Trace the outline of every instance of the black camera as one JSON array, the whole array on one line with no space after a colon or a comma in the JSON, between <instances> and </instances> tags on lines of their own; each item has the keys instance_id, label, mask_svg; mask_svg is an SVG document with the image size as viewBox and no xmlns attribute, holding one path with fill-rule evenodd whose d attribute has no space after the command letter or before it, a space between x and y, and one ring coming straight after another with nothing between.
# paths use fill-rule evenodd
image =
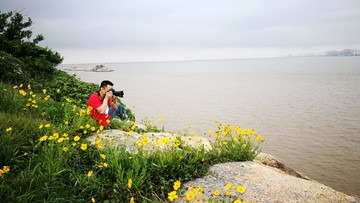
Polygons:
<instances>
[{"instance_id":1,"label":"black camera","mask_svg":"<svg viewBox=\"0 0 360 203\"><path fill-rule=\"evenodd\" d=\"M113 95L115 95L115 96L123 98L124 94L124 92L122 91L116 91L113 89L112 89L108 91L112 91Z\"/></svg>"}]
</instances>

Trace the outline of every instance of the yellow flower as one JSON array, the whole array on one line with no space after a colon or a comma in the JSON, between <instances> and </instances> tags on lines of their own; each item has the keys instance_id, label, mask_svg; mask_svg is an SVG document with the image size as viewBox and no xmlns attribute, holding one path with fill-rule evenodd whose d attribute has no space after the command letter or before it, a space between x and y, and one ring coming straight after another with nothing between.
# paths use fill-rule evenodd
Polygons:
<instances>
[{"instance_id":1,"label":"yellow flower","mask_svg":"<svg viewBox=\"0 0 360 203\"><path fill-rule=\"evenodd\" d=\"M58 139L57 142L60 143L64 141L64 138L62 137Z\"/></svg>"},{"instance_id":2,"label":"yellow flower","mask_svg":"<svg viewBox=\"0 0 360 203\"><path fill-rule=\"evenodd\" d=\"M133 184L131 177L129 180L128 178L128 182L127 185L129 189L132 187L132 182Z\"/></svg>"},{"instance_id":3,"label":"yellow flower","mask_svg":"<svg viewBox=\"0 0 360 203\"><path fill-rule=\"evenodd\" d=\"M226 191L227 190L231 189L232 186L231 183L227 183L225 187Z\"/></svg>"},{"instance_id":4,"label":"yellow flower","mask_svg":"<svg viewBox=\"0 0 360 203\"><path fill-rule=\"evenodd\" d=\"M208 131L209 134L212 134L213 132L212 128L211 130L210 128Z\"/></svg>"},{"instance_id":5,"label":"yellow flower","mask_svg":"<svg viewBox=\"0 0 360 203\"><path fill-rule=\"evenodd\" d=\"M108 164L107 163L103 163L103 166L107 168L108 166Z\"/></svg>"},{"instance_id":6,"label":"yellow flower","mask_svg":"<svg viewBox=\"0 0 360 203\"><path fill-rule=\"evenodd\" d=\"M88 124L87 124L84 126L88 129L92 126Z\"/></svg>"},{"instance_id":7,"label":"yellow flower","mask_svg":"<svg viewBox=\"0 0 360 203\"><path fill-rule=\"evenodd\" d=\"M46 128L50 128L52 126L50 124L46 124L45 126Z\"/></svg>"},{"instance_id":8,"label":"yellow flower","mask_svg":"<svg viewBox=\"0 0 360 203\"><path fill-rule=\"evenodd\" d=\"M232 203L242 203L242 201L240 200L236 200Z\"/></svg>"},{"instance_id":9,"label":"yellow flower","mask_svg":"<svg viewBox=\"0 0 360 203\"><path fill-rule=\"evenodd\" d=\"M225 194L226 196L230 197L231 196L231 192L230 191L226 191Z\"/></svg>"},{"instance_id":10,"label":"yellow flower","mask_svg":"<svg viewBox=\"0 0 360 203\"><path fill-rule=\"evenodd\" d=\"M104 154L100 154L101 158L104 159L106 158L106 155Z\"/></svg>"},{"instance_id":11,"label":"yellow flower","mask_svg":"<svg viewBox=\"0 0 360 203\"><path fill-rule=\"evenodd\" d=\"M221 192L219 190L215 190L213 194L216 196L222 195L221 194Z\"/></svg>"},{"instance_id":12,"label":"yellow flower","mask_svg":"<svg viewBox=\"0 0 360 203\"><path fill-rule=\"evenodd\" d=\"M189 190L186 194L186 199L188 200L192 200L196 197L195 196L194 192L190 191Z\"/></svg>"},{"instance_id":13,"label":"yellow flower","mask_svg":"<svg viewBox=\"0 0 360 203\"><path fill-rule=\"evenodd\" d=\"M60 89L57 89L56 92L59 93L60 93Z\"/></svg>"},{"instance_id":14,"label":"yellow flower","mask_svg":"<svg viewBox=\"0 0 360 203\"><path fill-rule=\"evenodd\" d=\"M95 131L97 129L95 127L91 127L91 131Z\"/></svg>"},{"instance_id":15,"label":"yellow flower","mask_svg":"<svg viewBox=\"0 0 360 203\"><path fill-rule=\"evenodd\" d=\"M82 150L86 150L87 148L87 144L81 144L81 148Z\"/></svg>"},{"instance_id":16,"label":"yellow flower","mask_svg":"<svg viewBox=\"0 0 360 203\"><path fill-rule=\"evenodd\" d=\"M263 142L264 141L261 135L257 135L256 139L260 142Z\"/></svg>"},{"instance_id":17,"label":"yellow flower","mask_svg":"<svg viewBox=\"0 0 360 203\"><path fill-rule=\"evenodd\" d=\"M40 139L41 143L42 141L46 141L48 138L49 137L45 135L41 137Z\"/></svg>"},{"instance_id":18,"label":"yellow flower","mask_svg":"<svg viewBox=\"0 0 360 203\"><path fill-rule=\"evenodd\" d=\"M175 181L173 187L175 191L179 189L181 185L181 183L178 179L176 182Z\"/></svg>"},{"instance_id":19,"label":"yellow flower","mask_svg":"<svg viewBox=\"0 0 360 203\"><path fill-rule=\"evenodd\" d=\"M94 198L92 196L91 201L93 203L95 203L96 202Z\"/></svg>"},{"instance_id":20,"label":"yellow flower","mask_svg":"<svg viewBox=\"0 0 360 203\"><path fill-rule=\"evenodd\" d=\"M239 193L243 194L246 190L247 189L243 186L240 186L236 187L236 189Z\"/></svg>"},{"instance_id":21,"label":"yellow flower","mask_svg":"<svg viewBox=\"0 0 360 203\"><path fill-rule=\"evenodd\" d=\"M45 89L42 90L44 95L45 93L46 95L47 90Z\"/></svg>"},{"instance_id":22,"label":"yellow flower","mask_svg":"<svg viewBox=\"0 0 360 203\"><path fill-rule=\"evenodd\" d=\"M131 203L135 203L134 198L135 197L131 197L130 202Z\"/></svg>"},{"instance_id":23,"label":"yellow flower","mask_svg":"<svg viewBox=\"0 0 360 203\"><path fill-rule=\"evenodd\" d=\"M80 139L80 137L79 136L75 136L74 139L74 141L79 141Z\"/></svg>"},{"instance_id":24,"label":"yellow flower","mask_svg":"<svg viewBox=\"0 0 360 203\"><path fill-rule=\"evenodd\" d=\"M87 176L90 177L93 175L93 171L90 170L90 172L89 170Z\"/></svg>"},{"instance_id":25,"label":"yellow flower","mask_svg":"<svg viewBox=\"0 0 360 203\"><path fill-rule=\"evenodd\" d=\"M31 89L31 85L29 83L28 85L28 89Z\"/></svg>"},{"instance_id":26,"label":"yellow flower","mask_svg":"<svg viewBox=\"0 0 360 203\"><path fill-rule=\"evenodd\" d=\"M63 147L63 151L66 152L67 152L69 148L67 147Z\"/></svg>"},{"instance_id":27,"label":"yellow flower","mask_svg":"<svg viewBox=\"0 0 360 203\"><path fill-rule=\"evenodd\" d=\"M197 189L198 194L203 194L204 190L203 188L199 186Z\"/></svg>"},{"instance_id":28,"label":"yellow flower","mask_svg":"<svg viewBox=\"0 0 360 203\"><path fill-rule=\"evenodd\" d=\"M105 127L101 125L99 128L101 132L104 128Z\"/></svg>"},{"instance_id":29,"label":"yellow flower","mask_svg":"<svg viewBox=\"0 0 360 203\"><path fill-rule=\"evenodd\" d=\"M171 191L173 192L168 193L168 198L171 202L172 201L178 198L178 194L177 196L176 191Z\"/></svg>"},{"instance_id":30,"label":"yellow flower","mask_svg":"<svg viewBox=\"0 0 360 203\"><path fill-rule=\"evenodd\" d=\"M12 131L12 127L10 127L6 129L6 132L8 132Z\"/></svg>"},{"instance_id":31,"label":"yellow flower","mask_svg":"<svg viewBox=\"0 0 360 203\"><path fill-rule=\"evenodd\" d=\"M14 88L12 89L17 89L19 87L16 85L12 87Z\"/></svg>"}]
</instances>

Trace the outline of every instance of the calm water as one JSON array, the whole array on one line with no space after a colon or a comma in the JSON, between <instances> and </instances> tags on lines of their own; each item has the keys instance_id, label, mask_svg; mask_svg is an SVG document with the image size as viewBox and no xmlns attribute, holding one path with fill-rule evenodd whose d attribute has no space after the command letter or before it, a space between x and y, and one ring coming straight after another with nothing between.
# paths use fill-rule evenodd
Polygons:
<instances>
[{"instance_id":1,"label":"calm water","mask_svg":"<svg viewBox=\"0 0 360 203\"><path fill-rule=\"evenodd\" d=\"M155 121L163 117L165 118L165 130L170 131L181 131L191 126L191 131L201 135L205 133L210 129L215 129L215 120L225 124L239 125L244 128L253 128L264 137L266 142L263 151L271 154L289 166L337 190L342 191L348 194L360 196L360 61L360 57L316 57L312 58L286 58L177 62L129 63L103 64L116 71L107 73L75 72L83 81L98 83L107 78L115 83L114 89L126 91L123 101L135 114L138 122L147 117ZM59 68L63 68L70 65L63 65Z\"/></svg>"}]
</instances>

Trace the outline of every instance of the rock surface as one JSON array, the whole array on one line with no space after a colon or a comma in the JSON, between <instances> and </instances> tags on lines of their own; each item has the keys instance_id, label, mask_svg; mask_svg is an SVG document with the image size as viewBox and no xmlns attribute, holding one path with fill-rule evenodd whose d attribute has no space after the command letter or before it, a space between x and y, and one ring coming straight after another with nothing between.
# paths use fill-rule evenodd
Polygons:
<instances>
[{"instance_id":1,"label":"rock surface","mask_svg":"<svg viewBox=\"0 0 360 203\"><path fill-rule=\"evenodd\" d=\"M186 197L186 192L190 186L197 187L202 187L204 190L203 194L196 194L195 199L199 199L202 202L214 202L214 191L218 189L222 193L215 199L227 202L232 202L237 199L242 199L246 202L313 202L317 203L328 202L360 202L359 198L350 196L335 190L311 179L297 172L280 162L271 155L260 153L254 161L221 163L210 167L208 175L203 177L183 184L181 188L182 192L174 202L187 202ZM130 133L117 130L107 130L102 132L99 136L104 144L111 147L116 147L120 145L126 146L127 150L134 152L138 149L135 143L145 137L149 138L149 143L143 150L151 151L155 146L155 142L163 139L168 138L173 142L177 135L172 133L146 133L142 135L135 133ZM184 144L197 147L204 145L206 150L211 150L211 144L208 139L201 137L192 137L186 136L181 138ZM233 186L245 186L246 191L242 194L235 190ZM95 144L96 134L86 138ZM227 183L231 183L233 187L230 189L225 191L224 187ZM225 195L226 191L231 192L231 198ZM162 146L156 145L161 148Z\"/></svg>"}]
</instances>

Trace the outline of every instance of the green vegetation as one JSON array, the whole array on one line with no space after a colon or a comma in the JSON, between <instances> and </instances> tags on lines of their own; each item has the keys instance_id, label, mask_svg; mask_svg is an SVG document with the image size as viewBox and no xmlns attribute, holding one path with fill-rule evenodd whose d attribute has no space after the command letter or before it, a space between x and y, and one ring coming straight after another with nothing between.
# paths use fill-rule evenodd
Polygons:
<instances>
[{"instance_id":1,"label":"green vegetation","mask_svg":"<svg viewBox=\"0 0 360 203\"><path fill-rule=\"evenodd\" d=\"M217 129L208 133L216 139L211 150L206 151L204 147L196 148L182 145L181 136L171 139L164 139L160 142L167 147L150 152L141 149L151 141L143 134L141 140L136 144L137 152L128 152L124 145L109 149L98 137L94 145L85 139L91 134L98 134L105 129L98 125L88 116L86 101L90 93L98 88L95 84L81 82L77 78L55 68L62 60L59 54L47 48L40 47L36 44L44 38L40 35L30 42L32 34L30 30L23 30L30 27L32 23L30 19L25 24L20 13L0 13L0 68L1 74L0 93L0 198L3 202L140 202L161 202L174 200L181 194L186 194L187 201L195 201L202 192L201 187L184 191L180 189L181 182L185 182L205 175L211 165L222 162L251 160L259 153L262 140L253 130L216 123ZM111 127L130 132L145 133L135 128L135 116L127 109L131 122L110 123ZM146 120L142 123L148 127L146 131L159 132L164 131L164 127L159 128L152 122ZM246 191L244 186L236 186L235 189L241 194ZM214 191L214 197L220 196L219 191Z\"/></svg>"}]
</instances>

